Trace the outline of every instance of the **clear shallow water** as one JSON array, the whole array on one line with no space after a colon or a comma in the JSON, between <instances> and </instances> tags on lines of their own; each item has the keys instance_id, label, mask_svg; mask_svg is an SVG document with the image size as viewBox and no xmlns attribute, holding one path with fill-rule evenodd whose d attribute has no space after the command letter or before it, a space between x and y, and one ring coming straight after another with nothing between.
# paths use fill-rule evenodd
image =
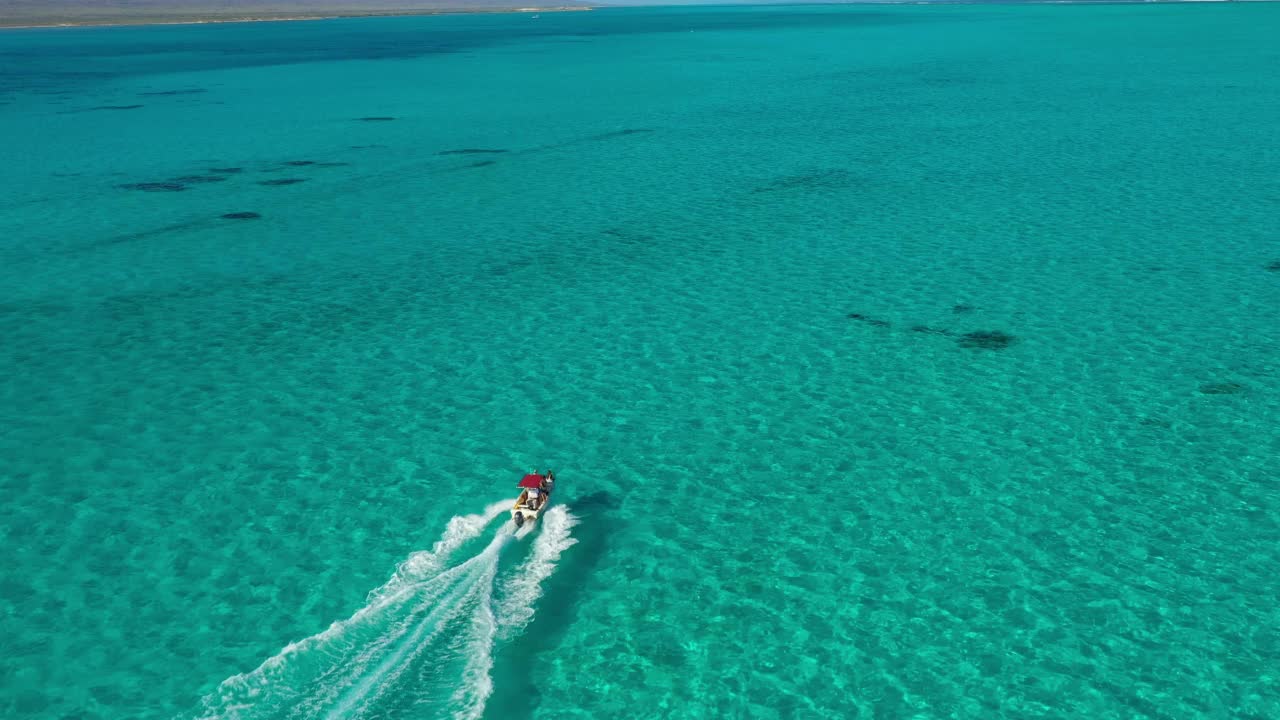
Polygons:
<instances>
[{"instance_id":1,"label":"clear shallow water","mask_svg":"<svg viewBox=\"0 0 1280 720\"><path fill-rule=\"evenodd\" d=\"M0 712L9 717L187 717L218 711L240 677L341 620L340 640L270 676L243 717L271 716L297 696L325 699L314 711L429 718L482 710L490 717L1273 717L1280 713L1279 335L1280 243L1276 5L1067 6L685 9L186 27L0 33L0 334L0 543ZM519 473L535 463L561 469L560 499L578 519L532 596L510 590L538 539L500 541L495 521L438 566L401 565L510 492ZM965 333L1008 333L1006 348L966 347ZM122 189L186 177L179 192ZM408 574L404 604L377 601Z\"/></svg>"}]
</instances>

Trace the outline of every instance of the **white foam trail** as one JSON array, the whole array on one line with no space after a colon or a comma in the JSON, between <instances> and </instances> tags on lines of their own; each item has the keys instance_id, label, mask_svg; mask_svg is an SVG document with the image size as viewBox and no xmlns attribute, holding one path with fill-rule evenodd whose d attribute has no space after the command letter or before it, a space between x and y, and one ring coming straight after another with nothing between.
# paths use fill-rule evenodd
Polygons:
<instances>
[{"instance_id":1,"label":"white foam trail","mask_svg":"<svg viewBox=\"0 0 1280 720\"><path fill-rule=\"evenodd\" d=\"M369 593L370 601L405 584L410 584L429 577L441 569L455 550L467 542L478 536L497 516L510 507L511 501L505 500L490 504L482 513L463 516L456 516L450 520L440 540L435 543L430 551L422 551L411 554L398 568L394 576L383 586Z\"/></svg>"},{"instance_id":2,"label":"white foam trail","mask_svg":"<svg viewBox=\"0 0 1280 720\"><path fill-rule=\"evenodd\" d=\"M355 708L372 704L384 689L395 682L410 662L431 644L448 623L464 611L467 599L476 585L477 570L497 563L493 549L505 540L501 534L493 539L485 551L423 583L414 595L417 602L406 618L371 642L352 660L340 663L317 679L314 694L302 705L307 711L306 716L324 716L330 718L342 718L360 714L351 711ZM375 661L379 662L371 669L367 669Z\"/></svg>"},{"instance_id":3,"label":"white foam trail","mask_svg":"<svg viewBox=\"0 0 1280 720\"><path fill-rule=\"evenodd\" d=\"M449 622L459 616L469 606L468 599L483 594L485 602L492 591L493 578L496 573L499 552L512 537L505 527L497 534L484 551L441 576L462 576L452 592L438 602L424 602L422 606L435 605L409 636L398 643L397 648L387 656L371 671L367 673L352 687L326 715L327 720L339 720L359 714L352 710L373 704L388 688L392 687L417 656L427 648Z\"/></svg>"},{"instance_id":4,"label":"white foam trail","mask_svg":"<svg viewBox=\"0 0 1280 720\"><path fill-rule=\"evenodd\" d=\"M453 717L477 720L482 715L488 698L494 689L491 674L493 663L493 651L498 627L493 608L493 589L497 566L482 584L486 591L477 597L478 606L472 616L470 641L465 652L467 662L462 674L462 682L452 695L451 702L457 708Z\"/></svg>"},{"instance_id":5,"label":"white foam trail","mask_svg":"<svg viewBox=\"0 0 1280 720\"><path fill-rule=\"evenodd\" d=\"M512 637L526 626L534 614L533 606L542 593L542 583L553 573L563 551L578 542L570 536L571 529L580 522L564 505L549 508L539 522L542 526L541 532L537 537L529 557L515 572L511 579L505 586L498 614L498 620L502 638Z\"/></svg>"},{"instance_id":6,"label":"white foam trail","mask_svg":"<svg viewBox=\"0 0 1280 720\"><path fill-rule=\"evenodd\" d=\"M451 564L452 556L469 542L478 538L510 504L506 501L492 504L480 514L455 517L429 551L414 553L400 565L389 581L369 594L367 604L346 620L334 623L321 633L291 644L251 672L230 677L203 701L200 718L252 719L281 717L334 720L369 717L388 718L435 707L429 716L452 714L457 719L478 720L494 688L492 672L497 641L514 636L531 621L544 581L553 573L563 551L577 542L569 533L578 520L563 506L551 507L537 523L518 530L509 520L496 531L485 548ZM539 531L526 558L496 592L502 550L536 527Z\"/></svg>"},{"instance_id":7,"label":"white foam trail","mask_svg":"<svg viewBox=\"0 0 1280 720\"><path fill-rule=\"evenodd\" d=\"M252 715L255 700L274 700L282 704L296 699L301 706L314 706L333 693L324 691L336 673L349 676L359 673L378 652L409 630L418 608L408 618L371 638L361 637L382 616L400 609L412 599L420 599L419 608L438 598L446 589L447 581L461 572L466 564L439 574L451 555L465 543L478 537L489 524L510 505L508 500L490 504L482 513L451 518L441 537L430 550L414 553L402 563L388 582L368 594L366 604L346 620L334 622L322 632L289 644L254 670L227 678L203 702L197 717L234 719ZM321 656L340 658L356 646L361 646L361 651L350 662L338 664L317 676L312 684L317 686L312 698L299 698L306 690L291 691L286 678L294 665L317 651ZM266 698L273 689L281 698Z\"/></svg>"}]
</instances>

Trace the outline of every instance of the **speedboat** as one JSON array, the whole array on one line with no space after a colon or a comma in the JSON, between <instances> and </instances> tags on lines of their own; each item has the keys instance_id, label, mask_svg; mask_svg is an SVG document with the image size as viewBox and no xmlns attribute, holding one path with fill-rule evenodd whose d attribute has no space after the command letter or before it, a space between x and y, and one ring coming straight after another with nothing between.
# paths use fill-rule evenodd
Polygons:
<instances>
[{"instance_id":1,"label":"speedboat","mask_svg":"<svg viewBox=\"0 0 1280 720\"><path fill-rule=\"evenodd\" d=\"M545 509L549 506L551 494L555 483L554 473L549 470L544 474L535 471L526 474L518 484L522 490L511 510L512 518L517 528L521 527L525 524L536 522Z\"/></svg>"}]
</instances>

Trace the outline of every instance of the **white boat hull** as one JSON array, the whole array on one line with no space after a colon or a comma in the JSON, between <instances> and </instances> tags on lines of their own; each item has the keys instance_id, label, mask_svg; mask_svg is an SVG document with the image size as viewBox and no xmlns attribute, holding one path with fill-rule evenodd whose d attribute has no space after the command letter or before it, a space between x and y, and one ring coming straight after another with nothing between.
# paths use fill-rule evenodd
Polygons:
<instances>
[{"instance_id":1,"label":"white boat hull","mask_svg":"<svg viewBox=\"0 0 1280 720\"><path fill-rule=\"evenodd\" d=\"M521 527L535 523L550 504L549 498L543 501L541 505L535 509L531 508L524 504L523 497L512 507L511 516L517 527Z\"/></svg>"}]
</instances>

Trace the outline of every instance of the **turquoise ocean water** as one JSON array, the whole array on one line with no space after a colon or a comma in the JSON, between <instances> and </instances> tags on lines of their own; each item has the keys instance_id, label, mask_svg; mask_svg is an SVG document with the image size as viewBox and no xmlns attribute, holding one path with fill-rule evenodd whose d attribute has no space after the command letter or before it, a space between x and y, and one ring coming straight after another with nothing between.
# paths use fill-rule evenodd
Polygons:
<instances>
[{"instance_id":1,"label":"turquoise ocean water","mask_svg":"<svg viewBox=\"0 0 1280 720\"><path fill-rule=\"evenodd\" d=\"M1280 710L1280 270L1280 63L1278 4L726 8L0 32L0 716L8 718L1275 718ZM559 469L558 507L532 536L512 537L499 515L520 474L534 465Z\"/></svg>"}]
</instances>

